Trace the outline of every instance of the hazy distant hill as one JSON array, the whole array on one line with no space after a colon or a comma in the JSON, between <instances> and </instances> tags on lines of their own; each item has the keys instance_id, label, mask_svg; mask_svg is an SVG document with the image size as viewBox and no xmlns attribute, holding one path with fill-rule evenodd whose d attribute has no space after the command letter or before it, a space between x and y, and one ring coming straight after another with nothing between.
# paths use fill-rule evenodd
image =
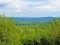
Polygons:
<instances>
[{"instance_id":1,"label":"hazy distant hill","mask_svg":"<svg viewBox=\"0 0 60 45\"><path fill-rule=\"evenodd\" d=\"M26 17L14 17L16 21L20 21L29 22L46 22L47 20L47 22L51 20L52 18L52 20L56 17L42 17L38 18L34 17L36 18L32 17L31 18L29 17L30 18Z\"/></svg>"}]
</instances>

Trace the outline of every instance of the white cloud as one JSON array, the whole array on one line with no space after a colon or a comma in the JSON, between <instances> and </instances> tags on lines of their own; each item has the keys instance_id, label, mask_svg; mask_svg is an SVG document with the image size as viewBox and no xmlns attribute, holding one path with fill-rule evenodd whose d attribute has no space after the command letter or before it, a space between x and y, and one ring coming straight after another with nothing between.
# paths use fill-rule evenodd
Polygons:
<instances>
[{"instance_id":1,"label":"white cloud","mask_svg":"<svg viewBox=\"0 0 60 45\"><path fill-rule=\"evenodd\" d=\"M55 6L54 8L59 9L60 9L60 0L51 0L51 4Z\"/></svg>"},{"instance_id":2,"label":"white cloud","mask_svg":"<svg viewBox=\"0 0 60 45\"><path fill-rule=\"evenodd\" d=\"M2 8L2 12L3 11L5 10L6 12L8 9L9 13L10 11L13 12L11 11L16 12L21 12L22 10L22 9L26 8L30 5L37 5L35 6L39 5L42 5L44 3L42 2L32 2L19 0L1 0L0 3L6 3L6 7L4 7L4 10Z\"/></svg>"},{"instance_id":3,"label":"white cloud","mask_svg":"<svg viewBox=\"0 0 60 45\"><path fill-rule=\"evenodd\" d=\"M24 5L20 3L23 1L19 0L1 0L0 3L5 4L6 2L6 7L4 7L5 12L7 9L8 12L8 10L11 11L21 12L21 8L25 7L24 6ZM3 10L3 9L2 8L2 10ZM5 9L6 9L6 10L5 10Z\"/></svg>"},{"instance_id":4,"label":"white cloud","mask_svg":"<svg viewBox=\"0 0 60 45\"><path fill-rule=\"evenodd\" d=\"M35 6L36 9L41 10L49 10L53 11L60 10L60 0L49 0L49 3L48 4L38 5L40 6Z\"/></svg>"},{"instance_id":5,"label":"white cloud","mask_svg":"<svg viewBox=\"0 0 60 45\"><path fill-rule=\"evenodd\" d=\"M47 3L42 1L40 2L33 2L29 1L31 2L27 1L17 0L0 0L0 3L6 3L6 7L3 7L5 8L0 10L2 11L15 12L22 12L22 9L29 9L27 10L31 9L34 10L32 9L37 10L54 10L52 11L60 10L60 0L51 0L47 1L50 3L45 4ZM33 6L34 7L29 7L29 5Z\"/></svg>"},{"instance_id":6,"label":"white cloud","mask_svg":"<svg viewBox=\"0 0 60 45\"><path fill-rule=\"evenodd\" d=\"M24 8L27 9L38 10L45 10L56 11L60 10L60 0L49 0L47 4L46 3L46 2L41 1L43 2L33 2L29 3L34 6L32 7L28 7Z\"/></svg>"}]
</instances>

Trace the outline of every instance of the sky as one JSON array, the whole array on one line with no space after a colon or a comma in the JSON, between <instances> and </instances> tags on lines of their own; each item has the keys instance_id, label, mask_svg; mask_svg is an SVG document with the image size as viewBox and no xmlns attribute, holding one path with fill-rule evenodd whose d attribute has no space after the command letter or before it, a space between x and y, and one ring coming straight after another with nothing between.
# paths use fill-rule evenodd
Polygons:
<instances>
[{"instance_id":1,"label":"sky","mask_svg":"<svg viewBox=\"0 0 60 45\"><path fill-rule=\"evenodd\" d=\"M60 0L0 0L0 14L4 14L9 17L11 16L18 17L60 17Z\"/></svg>"}]
</instances>

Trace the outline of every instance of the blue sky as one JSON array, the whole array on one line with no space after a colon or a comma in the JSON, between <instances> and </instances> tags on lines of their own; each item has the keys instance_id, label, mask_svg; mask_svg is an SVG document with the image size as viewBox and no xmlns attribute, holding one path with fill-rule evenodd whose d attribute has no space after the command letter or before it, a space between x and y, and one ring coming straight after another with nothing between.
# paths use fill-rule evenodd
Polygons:
<instances>
[{"instance_id":1,"label":"blue sky","mask_svg":"<svg viewBox=\"0 0 60 45\"><path fill-rule=\"evenodd\" d=\"M3 13L7 16L21 17L60 17L60 0L0 0L0 14L4 14Z\"/></svg>"}]
</instances>

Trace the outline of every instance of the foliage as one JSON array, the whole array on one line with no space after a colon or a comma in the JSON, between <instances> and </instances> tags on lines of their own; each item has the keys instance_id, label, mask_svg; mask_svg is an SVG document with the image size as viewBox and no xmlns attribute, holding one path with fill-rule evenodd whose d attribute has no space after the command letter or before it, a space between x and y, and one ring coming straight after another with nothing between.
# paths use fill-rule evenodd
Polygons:
<instances>
[{"instance_id":1,"label":"foliage","mask_svg":"<svg viewBox=\"0 0 60 45\"><path fill-rule=\"evenodd\" d=\"M4 17L0 16L0 45L60 45L60 22L57 18L54 20L49 21L51 22L43 23L38 23L27 25L27 22L25 25L21 24L23 25L18 24L20 25L16 25L16 22L12 17L8 19L7 17L3 16ZM17 23L18 23L18 22L17 21Z\"/></svg>"}]
</instances>

